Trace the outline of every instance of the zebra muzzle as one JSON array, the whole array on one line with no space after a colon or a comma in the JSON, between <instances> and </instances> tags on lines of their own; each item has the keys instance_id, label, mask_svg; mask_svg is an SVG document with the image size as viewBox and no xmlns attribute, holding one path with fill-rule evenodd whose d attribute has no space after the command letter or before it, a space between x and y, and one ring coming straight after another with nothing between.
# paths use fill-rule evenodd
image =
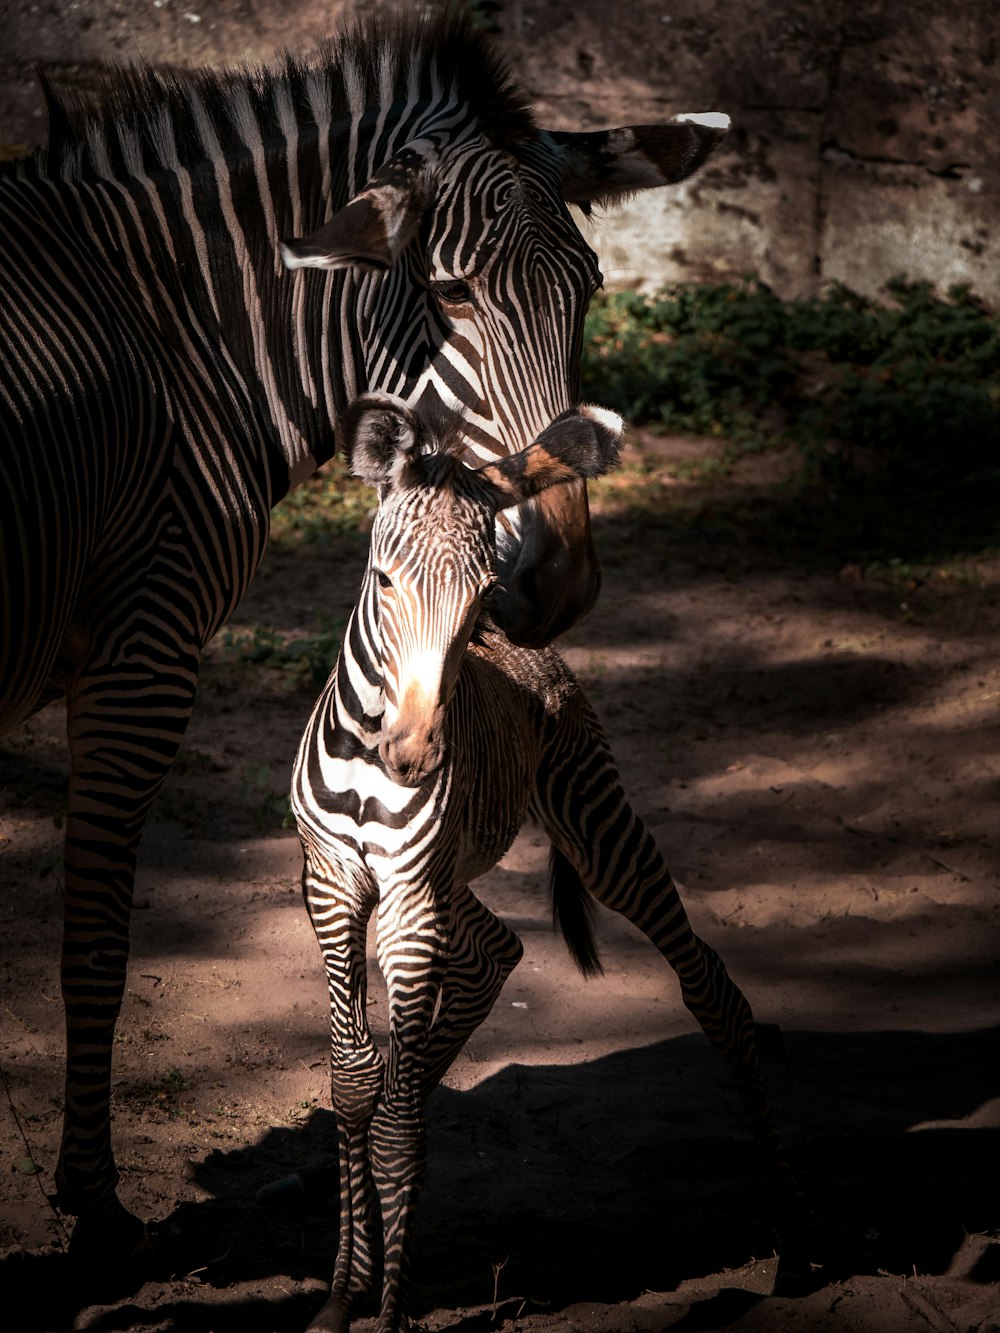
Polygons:
<instances>
[{"instance_id":1,"label":"zebra muzzle","mask_svg":"<svg viewBox=\"0 0 1000 1333\"><path fill-rule=\"evenodd\" d=\"M383 734L379 744L379 755L391 779L398 784L407 787L417 787L438 771L444 760L445 749L440 731L417 728L409 731L396 730Z\"/></svg>"}]
</instances>

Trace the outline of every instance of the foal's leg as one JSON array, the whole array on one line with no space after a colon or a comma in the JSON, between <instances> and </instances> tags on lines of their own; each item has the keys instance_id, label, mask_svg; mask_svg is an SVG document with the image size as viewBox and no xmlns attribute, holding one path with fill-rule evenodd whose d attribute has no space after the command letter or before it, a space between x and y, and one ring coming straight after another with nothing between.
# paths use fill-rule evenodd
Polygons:
<instances>
[{"instance_id":1,"label":"foal's leg","mask_svg":"<svg viewBox=\"0 0 1000 1333\"><path fill-rule=\"evenodd\" d=\"M366 1013L367 982L366 927L377 900L377 889L360 868L352 874L306 845L303 890L308 911L322 951L328 979L331 1019L331 1078L333 1107L337 1125L340 1185L339 1241L330 1297L311 1322L307 1333L347 1333L353 1305L374 1290L381 1247L368 1154L368 1130L384 1084L384 1064L369 1031Z\"/></svg>"},{"instance_id":2,"label":"foal's leg","mask_svg":"<svg viewBox=\"0 0 1000 1333\"><path fill-rule=\"evenodd\" d=\"M450 911L447 892L437 891L429 883L399 881L384 891L378 915L378 960L387 986L389 1014L389 1048L383 1094L369 1126L369 1149L372 1172L381 1208L384 1244L383 1294L377 1333L394 1333L406 1327L405 1299L413 1208L423 1181L426 1163L426 1128L424 1110L432 1029L439 1007L450 954Z\"/></svg>"},{"instance_id":3,"label":"foal's leg","mask_svg":"<svg viewBox=\"0 0 1000 1333\"><path fill-rule=\"evenodd\" d=\"M437 1085L471 1034L488 1016L505 981L523 955L523 946L516 934L475 896L466 885L452 893L451 942L448 970L442 985L439 1005L430 1032L425 1060L425 1099Z\"/></svg>"},{"instance_id":4,"label":"foal's leg","mask_svg":"<svg viewBox=\"0 0 1000 1333\"><path fill-rule=\"evenodd\" d=\"M424 1110L426 1100L470 1035L488 1015L505 980L524 952L518 937L464 886L452 890L440 910L430 896L402 885L384 901L379 914L379 961L388 987L390 1016L390 1052L384 1098L375 1113L370 1130L371 1164L381 1203L385 1249L383 1302L378 1325L379 1333L391 1333L406 1327L405 1304L413 1212L426 1168L426 1134Z\"/></svg>"},{"instance_id":5,"label":"foal's leg","mask_svg":"<svg viewBox=\"0 0 1000 1333\"><path fill-rule=\"evenodd\" d=\"M677 973L684 1003L734 1072L752 1126L761 1150L782 1223L801 1222L801 1197L779 1139L760 1072L754 1019L749 1004L715 951L694 933L664 860L647 828L629 804L603 731L582 694L570 702L546 739L545 754L538 774L532 807L554 844L553 874L557 908L560 891L572 901L584 885L600 902L624 915L645 934Z\"/></svg>"}]
</instances>

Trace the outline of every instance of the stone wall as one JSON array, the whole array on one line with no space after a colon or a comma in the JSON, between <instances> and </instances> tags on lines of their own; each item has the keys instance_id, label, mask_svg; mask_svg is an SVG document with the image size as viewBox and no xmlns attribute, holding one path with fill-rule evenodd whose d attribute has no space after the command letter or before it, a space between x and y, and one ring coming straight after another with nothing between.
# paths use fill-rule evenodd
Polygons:
<instances>
[{"instance_id":1,"label":"stone wall","mask_svg":"<svg viewBox=\"0 0 1000 1333\"><path fill-rule=\"evenodd\" d=\"M684 192L645 195L613 218L601 255L610 276L620 284L754 271L784 295L806 295L832 279L873 295L897 272L946 287L966 282L994 305L1000 304L1000 237L996 225L1000 200L1000 144L996 132L1000 102L1000 8L983 0L855 0L836 3L800 0L680 0L615 7L613 20L579 20L577 6L538 6L526 2L509 6L529 85L541 95L554 68L556 96L542 103L552 118L581 123L655 116L676 110L718 109L729 113L735 125L726 146Z\"/></svg>"},{"instance_id":2,"label":"stone wall","mask_svg":"<svg viewBox=\"0 0 1000 1333\"><path fill-rule=\"evenodd\" d=\"M694 180L674 190L651 192L607 214L592 231L609 286L656 286L669 280L757 274L784 295L805 295L834 279L871 295L898 272L946 287L963 282L1000 308L1000 141L1000 7L983 0L635 0L621 6L605 0L502 0L498 18L502 41L547 126L589 128L664 118L678 111L724 110L735 124L727 144ZM189 65L269 56L283 46L308 49L341 12L375 8L375 3L266 0L216 0L202 10L197 0L0 0L0 149L9 153L44 139L44 111L32 70L39 59L60 79L84 85L109 61L144 55L155 62Z\"/></svg>"}]
</instances>

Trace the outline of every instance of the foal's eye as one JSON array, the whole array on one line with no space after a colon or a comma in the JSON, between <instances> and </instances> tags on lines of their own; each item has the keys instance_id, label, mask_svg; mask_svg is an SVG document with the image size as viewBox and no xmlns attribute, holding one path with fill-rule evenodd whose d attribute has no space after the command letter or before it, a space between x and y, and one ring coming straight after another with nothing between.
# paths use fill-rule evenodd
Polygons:
<instances>
[{"instance_id":1,"label":"foal's eye","mask_svg":"<svg viewBox=\"0 0 1000 1333\"><path fill-rule=\"evenodd\" d=\"M389 589L392 585L391 580L387 574L380 570L376 570L376 577L380 587L384 589Z\"/></svg>"},{"instance_id":2,"label":"foal's eye","mask_svg":"<svg viewBox=\"0 0 1000 1333\"><path fill-rule=\"evenodd\" d=\"M472 296L471 288L467 282L457 279L444 281L432 282L431 289L437 299L446 305L457 306L471 302Z\"/></svg>"}]
</instances>

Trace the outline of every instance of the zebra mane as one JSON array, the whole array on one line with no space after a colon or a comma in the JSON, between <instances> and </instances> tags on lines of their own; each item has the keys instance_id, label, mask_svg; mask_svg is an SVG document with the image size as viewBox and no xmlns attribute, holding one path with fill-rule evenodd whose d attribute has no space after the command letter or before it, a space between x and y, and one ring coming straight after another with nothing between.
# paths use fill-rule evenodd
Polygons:
<instances>
[{"instance_id":1,"label":"zebra mane","mask_svg":"<svg viewBox=\"0 0 1000 1333\"><path fill-rule=\"evenodd\" d=\"M288 138L309 127L354 118L412 96L414 88L429 99L446 90L475 117L483 134L498 148L512 150L538 132L525 94L515 85L507 65L491 41L463 16L402 15L360 18L321 45L310 60L289 54L273 66L246 64L196 71L162 70L145 63L114 67L97 95L61 93L40 74L50 111L50 146L36 155L36 165L49 177L123 179L162 170L193 167L222 155L239 154L264 141Z\"/></svg>"}]
</instances>

